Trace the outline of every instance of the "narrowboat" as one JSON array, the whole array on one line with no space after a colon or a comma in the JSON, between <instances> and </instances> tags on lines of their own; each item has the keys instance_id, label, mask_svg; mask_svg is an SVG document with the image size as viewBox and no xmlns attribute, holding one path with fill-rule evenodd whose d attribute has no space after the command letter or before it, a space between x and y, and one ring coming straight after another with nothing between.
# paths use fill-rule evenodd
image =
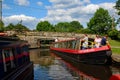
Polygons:
<instances>
[{"instance_id":1,"label":"narrowboat","mask_svg":"<svg viewBox=\"0 0 120 80\"><path fill-rule=\"evenodd\" d=\"M120 73L119 75L120 71L120 66L116 66L102 65L94 65L90 64L78 63L74 61L74 62L66 58L64 58L64 59L54 53L51 53L52 56L57 58L54 59L57 60L62 67L63 67L70 73L74 76L75 76L77 80L120 80L119 77L120 79Z\"/></svg>"},{"instance_id":2,"label":"narrowboat","mask_svg":"<svg viewBox=\"0 0 120 80\"><path fill-rule=\"evenodd\" d=\"M81 76L77 78L80 78L76 80L109 80L109 79L112 75L112 73L109 66L100 65L102 66L98 65L87 64L81 63L73 62L69 60L63 59L65 60L60 59L58 60L61 60L61 64L65 65L69 68L65 68L70 72L71 72L71 75L73 73L74 76L76 74L72 72L74 71L75 71L77 76Z\"/></svg>"},{"instance_id":3,"label":"narrowboat","mask_svg":"<svg viewBox=\"0 0 120 80\"><path fill-rule=\"evenodd\" d=\"M88 64L111 64L112 62L111 56L112 54L111 48L109 44L107 44L98 48L94 47L94 39L90 38L88 40L88 48L83 50L82 48L81 50L81 46L83 42L81 41L79 40L81 39L75 39L60 41L52 43L50 47L51 52L52 52L63 58L68 58L68 59L73 61L80 62Z\"/></svg>"},{"instance_id":4,"label":"narrowboat","mask_svg":"<svg viewBox=\"0 0 120 80\"><path fill-rule=\"evenodd\" d=\"M17 38L5 36L0 36L0 80L33 80L33 64L30 60L29 55L29 43L28 45L27 41L21 40Z\"/></svg>"}]
</instances>

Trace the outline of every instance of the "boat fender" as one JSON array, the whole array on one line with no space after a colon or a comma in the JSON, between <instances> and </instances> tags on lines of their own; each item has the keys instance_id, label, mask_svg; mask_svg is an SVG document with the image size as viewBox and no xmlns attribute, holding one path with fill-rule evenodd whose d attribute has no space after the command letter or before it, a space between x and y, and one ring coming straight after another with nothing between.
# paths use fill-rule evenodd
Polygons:
<instances>
[{"instance_id":1,"label":"boat fender","mask_svg":"<svg viewBox=\"0 0 120 80\"><path fill-rule=\"evenodd\" d=\"M107 56L111 56L112 55L112 51L107 51L106 54Z\"/></svg>"}]
</instances>

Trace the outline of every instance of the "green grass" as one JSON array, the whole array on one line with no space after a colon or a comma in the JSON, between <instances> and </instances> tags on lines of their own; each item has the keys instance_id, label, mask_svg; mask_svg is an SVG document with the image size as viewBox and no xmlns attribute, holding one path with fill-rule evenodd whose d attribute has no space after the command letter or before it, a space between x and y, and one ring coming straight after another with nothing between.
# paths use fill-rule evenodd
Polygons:
<instances>
[{"instance_id":1,"label":"green grass","mask_svg":"<svg viewBox=\"0 0 120 80\"><path fill-rule=\"evenodd\" d=\"M120 47L120 41L113 40L109 40L109 42L111 46L115 46Z\"/></svg>"},{"instance_id":2,"label":"green grass","mask_svg":"<svg viewBox=\"0 0 120 80\"><path fill-rule=\"evenodd\" d=\"M114 54L120 54L120 41L113 40L109 40L110 45L111 45L113 55Z\"/></svg>"},{"instance_id":3,"label":"green grass","mask_svg":"<svg viewBox=\"0 0 120 80\"><path fill-rule=\"evenodd\" d=\"M112 53L115 54L120 54L120 48L112 48Z\"/></svg>"}]
</instances>

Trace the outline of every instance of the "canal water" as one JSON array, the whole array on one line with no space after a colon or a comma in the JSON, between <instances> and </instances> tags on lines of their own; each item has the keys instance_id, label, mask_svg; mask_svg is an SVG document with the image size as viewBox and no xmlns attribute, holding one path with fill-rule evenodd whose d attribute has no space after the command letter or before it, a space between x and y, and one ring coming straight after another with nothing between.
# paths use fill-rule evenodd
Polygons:
<instances>
[{"instance_id":1,"label":"canal water","mask_svg":"<svg viewBox=\"0 0 120 80\"><path fill-rule=\"evenodd\" d=\"M102 66L104 65L93 65L78 63L74 62L70 60L64 60L60 57L59 57L53 53L50 52L49 49L34 49L30 50L30 58L32 62L33 60L34 66L34 80L109 80L110 77L115 74L120 74L120 65Z\"/></svg>"}]
</instances>

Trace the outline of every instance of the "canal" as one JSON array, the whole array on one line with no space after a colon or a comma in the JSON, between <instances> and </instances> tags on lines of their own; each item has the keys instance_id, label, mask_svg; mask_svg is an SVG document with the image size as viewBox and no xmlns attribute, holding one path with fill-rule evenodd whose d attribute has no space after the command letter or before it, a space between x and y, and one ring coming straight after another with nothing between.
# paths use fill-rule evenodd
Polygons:
<instances>
[{"instance_id":1,"label":"canal","mask_svg":"<svg viewBox=\"0 0 120 80\"><path fill-rule=\"evenodd\" d=\"M91 65L79 63L73 62L69 60L64 60L53 53L50 52L49 49L33 49L31 50L30 51L30 58L32 62L33 60L34 66L34 80L109 80L110 77L115 74L120 74L120 66L118 65L102 66L104 65Z\"/></svg>"}]
</instances>

